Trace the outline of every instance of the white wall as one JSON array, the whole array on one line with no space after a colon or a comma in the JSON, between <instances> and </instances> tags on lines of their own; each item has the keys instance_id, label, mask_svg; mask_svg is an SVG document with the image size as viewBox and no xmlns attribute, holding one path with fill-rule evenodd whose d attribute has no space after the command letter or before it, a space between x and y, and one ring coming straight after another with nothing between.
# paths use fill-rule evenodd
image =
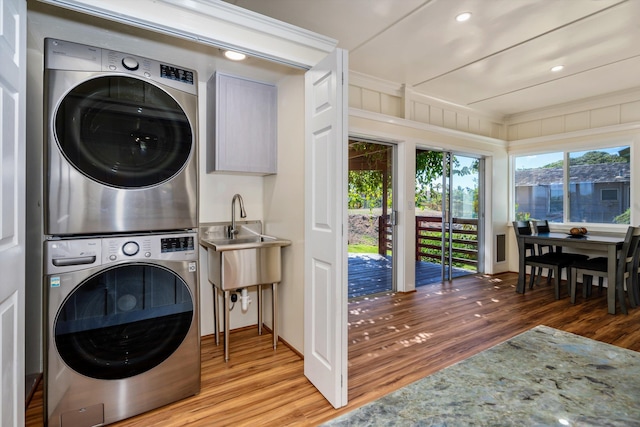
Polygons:
<instances>
[{"instance_id":1,"label":"white wall","mask_svg":"<svg viewBox=\"0 0 640 427\"><path fill-rule=\"evenodd\" d=\"M278 288L278 321L279 335L302 354L304 347L304 315L303 311L304 285L304 153L305 130L304 101L304 75L301 71L297 76L287 77L278 83L278 173L264 178L264 206L265 230L267 234L283 237L292 241L292 246L283 248L282 256L282 281ZM265 291L265 319L270 319L270 295ZM264 323L270 324L268 320Z\"/></svg>"},{"instance_id":2,"label":"white wall","mask_svg":"<svg viewBox=\"0 0 640 427\"><path fill-rule=\"evenodd\" d=\"M219 49L73 12L37 2L29 2L28 20L30 60L29 66L30 90L28 106L28 128L32 129L28 143L38 151L42 143L42 109L43 49L45 37L53 37L126 52L197 70L199 97L198 138L199 156L199 222L230 221L232 196L236 193L242 194L248 219L262 220L269 232L293 240L295 245L284 250L284 276L280 294L283 301L280 306L281 321L280 335L302 352L303 348L301 302L301 289L303 278L301 256L303 221L301 190L303 183L302 165L304 138L304 124L301 70L254 58L241 63L232 62L222 58ZM205 173L207 111L206 106L206 82L215 70L276 84L284 86L279 89L279 126L285 132L279 132L279 162L282 172L272 177L266 177ZM32 285L33 291L27 303L28 328L27 335L33 338L34 347L26 358L33 357L35 369L42 363L41 281ZM206 251L201 247L200 260L200 289L201 335L213 334L213 311L212 290L206 276ZM254 302L247 313L241 313L239 305L231 312L231 329L257 324L257 310ZM27 256L40 261L37 241ZM265 303L265 319L270 319L270 298ZM296 195L300 196L299 207L293 202ZM255 302L255 289L250 295Z\"/></svg>"},{"instance_id":3,"label":"white wall","mask_svg":"<svg viewBox=\"0 0 640 427\"><path fill-rule=\"evenodd\" d=\"M263 177L234 174L206 173L204 157L200 161L200 223L231 221L231 199L236 192L242 195L248 220L262 220L265 233L291 240L293 245L282 248L282 281L278 287L278 334L299 352L303 352L303 314L302 307L303 295L304 199L303 195L304 177L304 108L304 73L299 71L278 81L278 174ZM213 291L207 278L206 265L207 252L202 247L200 276L201 288L201 335L212 334L214 330L212 301ZM230 314L231 329L255 325L257 320L256 287L251 287L248 294L253 301L246 313L242 312L238 303ZM263 318L267 326L271 327L271 293L265 289L263 304L264 309ZM206 141L200 140L200 152L206 155ZM204 97L199 100L203 112ZM220 295L219 308L222 300Z\"/></svg>"},{"instance_id":4,"label":"white wall","mask_svg":"<svg viewBox=\"0 0 640 427\"><path fill-rule=\"evenodd\" d=\"M431 148L485 156L486 163L485 214L485 272L492 273L518 270L517 247L510 224L513 205L511 167L511 156L572 149L582 150L610 146L631 145L633 164L640 165L640 90L626 91L503 118L485 115L480 112L440 102L390 82L382 81L358 74L350 77L350 130L364 136L380 137L397 141L400 151L399 156L404 165L404 171L400 171L399 176L404 176L405 200L400 206L401 223L398 231L405 240L401 243L405 253L412 253L415 244L411 210L408 204L413 192L415 148ZM405 264L399 267L399 277L407 282L399 284L400 290L410 290L415 284L412 258L405 256ZM631 224L640 223L640 185L632 188ZM496 236L501 234L507 237L507 261L499 263L495 261ZM625 225L591 225L591 231L612 232L625 232ZM631 178L634 183L638 174L636 167Z\"/></svg>"},{"instance_id":5,"label":"white wall","mask_svg":"<svg viewBox=\"0 0 640 427\"><path fill-rule=\"evenodd\" d=\"M505 139L505 127L503 123L503 117L492 115L470 108L447 103L414 91L407 87L396 83L386 81L359 73L351 72L349 78L349 106L352 108L410 120L414 122L428 124L446 129L456 130L472 134L501 139Z\"/></svg>"},{"instance_id":6,"label":"white wall","mask_svg":"<svg viewBox=\"0 0 640 427\"><path fill-rule=\"evenodd\" d=\"M485 179L486 216L484 224L486 237L484 247L479 248L485 255L484 272L491 274L507 271L508 265L507 261L498 263L495 259L495 234L505 234L508 219L507 154L506 141L416 122L411 120L395 119L385 115L366 112L351 108L349 122L350 134L397 142L401 169L396 174L404 179L398 201L399 227L398 232L403 238L402 245L404 256L404 263L398 266L399 281L397 290L408 291L415 289L415 268L413 256L415 244L415 213L413 204L415 187L415 148L442 150L450 150L456 153L485 157L487 164Z\"/></svg>"},{"instance_id":7,"label":"white wall","mask_svg":"<svg viewBox=\"0 0 640 427\"><path fill-rule=\"evenodd\" d=\"M618 146L630 146L632 159L631 182L636 183L639 175L638 168L640 164L640 90L634 90L584 100L543 110L515 115L507 118L510 157L546 152L596 149ZM638 224L640 220L640 185L633 185L631 191L631 224ZM518 271L517 244L513 230L509 230L509 271ZM603 224L594 224L589 227L590 231L625 233L627 225ZM567 224L557 226L551 223L552 230L567 231L573 225ZM509 176L510 199L514 204L511 190L512 172Z\"/></svg>"}]
</instances>

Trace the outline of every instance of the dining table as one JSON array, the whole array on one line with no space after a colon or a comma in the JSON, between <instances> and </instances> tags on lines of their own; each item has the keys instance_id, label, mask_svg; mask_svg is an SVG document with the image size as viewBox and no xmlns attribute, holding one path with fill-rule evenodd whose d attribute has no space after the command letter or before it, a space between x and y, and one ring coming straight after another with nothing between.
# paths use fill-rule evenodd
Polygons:
<instances>
[{"instance_id":1,"label":"dining table","mask_svg":"<svg viewBox=\"0 0 640 427\"><path fill-rule=\"evenodd\" d=\"M549 232L547 233L535 233L531 235L521 235L518 239L519 261L519 274L516 292L521 293L525 292L526 273L525 258L525 245L530 243L541 245L550 245L558 247L560 251L563 247L581 249L591 252L605 251L608 260L607 269L607 297L608 313L615 314L616 306L616 281L617 253L621 249L624 242L624 235L600 234L595 234L589 233L582 235L573 235L568 233L556 232Z\"/></svg>"}]
</instances>

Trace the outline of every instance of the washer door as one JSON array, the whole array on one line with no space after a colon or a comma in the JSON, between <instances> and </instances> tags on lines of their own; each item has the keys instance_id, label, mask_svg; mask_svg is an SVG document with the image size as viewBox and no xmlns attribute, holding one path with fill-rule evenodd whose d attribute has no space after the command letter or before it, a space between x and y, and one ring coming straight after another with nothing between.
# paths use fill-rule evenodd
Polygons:
<instances>
[{"instance_id":1,"label":"washer door","mask_svg":"<svg viewBox=\"0 0 640 427\"><path fill-rule=\"evenodd\" d=\"M157 185L177 174L185 165L193 148L193 133L186 115L174 98L158 87L138 78L119 76L102 76L83 82L67 93L57 108L55 115L54 129L58 145L65 158L80 172L98 182L117 188L137 188Z\"/></svg>"},{"instance_id":2,"label":"washer door","mask_svg":"<svg viewBox=\"0 0 640 427\"><path fill-rule=\"evenodd\" d=\"M152 369L171 356L184 340L193 322L194 302L186 283L172 271L156 265L133 263L114 267L92 276L79 285L66 299L57 314L53 331L56 348L60 356L71 369L88 377L113 380L131 377Z\"/></svg>"}]
</instances>

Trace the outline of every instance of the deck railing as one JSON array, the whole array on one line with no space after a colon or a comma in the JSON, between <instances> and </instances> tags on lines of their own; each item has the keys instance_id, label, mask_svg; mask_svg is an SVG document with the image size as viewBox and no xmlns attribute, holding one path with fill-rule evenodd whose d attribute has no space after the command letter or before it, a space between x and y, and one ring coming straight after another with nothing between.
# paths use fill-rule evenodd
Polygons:
<instances>
[{"instance_id":1,"label":"deck railing","mask_svg":"<svg viewBox=\"0 0 640 427\"><path fill-rule=\"evenodd\" d=\"M459 266L477 268L478 260L478 219L453 218L452 253L452 260L454 264ZM442 252L442 218L437 216L415 216L416 239L415 256L416 261L424 261L440 263ZM385 255L392 250L392 228L388 221L388 216L379 216L379 254ZM448 246L449 239L448 231L445 231L445 238Z\"/></svg>"}]
</instances>

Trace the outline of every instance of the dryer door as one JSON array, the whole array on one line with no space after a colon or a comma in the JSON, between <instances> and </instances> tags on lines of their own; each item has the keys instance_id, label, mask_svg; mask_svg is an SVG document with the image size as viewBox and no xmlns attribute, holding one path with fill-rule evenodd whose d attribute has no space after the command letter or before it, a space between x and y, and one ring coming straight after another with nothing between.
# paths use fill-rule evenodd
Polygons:
<instances>
[{"instance_id":1,"label":"dryer door","mask_svg":"<svg viewBox=\"0 0 640 427\"><path fill-rule=\"evenodd\" d=\"M64 156L78 171L98 182L117 188L137 188L153 186L168 180L183 169L194 147L194 132L185 113L175 99L159 87L137 78L124 76L102 76L82 82L66 94L56 109L54 127L57 143Z\"/></svg>"},{"instance_id":2,"label":"dryer door","mask_svg":"<svg viewBox=\"0 0 640 427\"><path fill-rule=\"evenodd\" d=\"M157 265L141 263L130 263L116 266L93 275L83 282L67 297L55 317L53 336L58 354L71 369L90 378L105 379L121 379L131 377L152 369L172 355L184 340L194 319L194 300L186 283L172 271Z\"/></svg>"}]
</instances>

